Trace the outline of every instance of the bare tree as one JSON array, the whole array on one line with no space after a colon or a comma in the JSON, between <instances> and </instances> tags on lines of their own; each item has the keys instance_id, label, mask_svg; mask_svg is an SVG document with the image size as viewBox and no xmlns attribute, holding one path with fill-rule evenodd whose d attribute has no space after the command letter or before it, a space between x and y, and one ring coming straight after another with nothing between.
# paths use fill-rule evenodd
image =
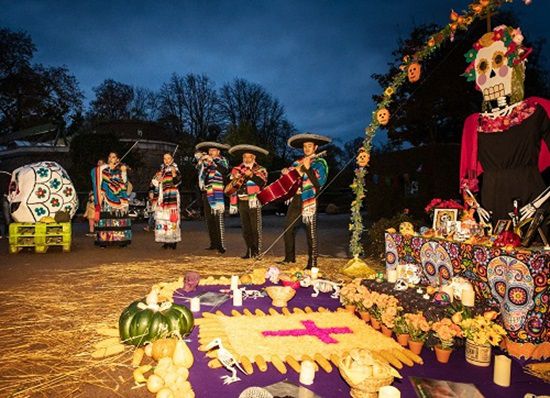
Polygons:
<instances>
[{"instance_id":1,"label":"bare tree","mask_svg":"<svg viewBox=\"0 0 550 398\"><path fill-rule=\"evenodd\" d=\"M219 121L219 113L217 107L218 102L216 90L214 88L214 83L205 75L189 74L182 76L174 73L168 83L163 84L158 97L159 107L159 119L179 133L187 133L196 141L203 139L216 139L211 135L219 134L219 129L213 127L217 125Z\"/></svg>"},{"instance_id":2,"label":"bare tree","mask_svg":"<svg viewBox=\"0 0 550 398\"><path fill-rule=\"evenodd\" d=\"M122 120L131 118L131 106L135 95L133 87L129 85L115 81L112 79L106 79L103 83L98 86L93 88L96 97L91 103L90 115L93 119L100 120Z\"/></svg>"}]
</instances>

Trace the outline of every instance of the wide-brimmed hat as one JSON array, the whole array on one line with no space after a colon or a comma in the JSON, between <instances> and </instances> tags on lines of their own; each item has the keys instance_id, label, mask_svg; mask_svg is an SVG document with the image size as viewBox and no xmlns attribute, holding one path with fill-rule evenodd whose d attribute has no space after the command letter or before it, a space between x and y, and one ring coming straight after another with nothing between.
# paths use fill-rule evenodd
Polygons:
<instances>
[{"instance_id":1,"label":"wide-brimmed hat","mask_svg":"<svg viewBox=\"0 0 550 398\"><path fill-rule=\"evenodd\" d=\"M254 156L264 155L268 155L269 151L260 147L253 145L244 144L240 144L234 146L229 149L229 154L236 156L240 156L245 153L250 153L256 155Z\"/></svg>"},{"instance_id":2,"label":"wide-brimmed hat","mask_svg":"<svg viewBox=\"0 0 550 398\"><path fill-rule=\"evenodd\" d=\"M300 133L289 138L287 143L290 147L301 149L305 142L312 142L317 145L320 146L330 143L332 139L326 136L321 135L312 133Z\"/></svg>"},{"instance_id":3,"label":"wide-brimmed hat","mask_svg":"<svg viewBox=\"0 0 550 398\"><path fill-rule=\"evenodd\" d=\"M207 150L211 148L215 148L221 150L228 150L230 147L230 145L214 142L209 141L205 141L205 142L198 143L195 147L196 150Z\"/></svg>"}]
</instances>

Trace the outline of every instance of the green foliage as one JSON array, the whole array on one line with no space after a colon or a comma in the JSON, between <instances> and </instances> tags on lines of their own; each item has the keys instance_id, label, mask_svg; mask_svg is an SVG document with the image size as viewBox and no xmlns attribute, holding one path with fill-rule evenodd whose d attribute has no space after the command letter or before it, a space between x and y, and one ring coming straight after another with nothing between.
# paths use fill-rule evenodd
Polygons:
<instances>
[{"instance_id":1,"label":"green foliage","mask_svg":"<svg viewBox=\"0 0 550 398\"><path fill-rule=\"evenodd\" d=\"M370 226L367 233L367 240L364 245L365 253L370 257L378 259L384 258L385 252L385 231L389 228L394 228L399 231L399 225L403 222L408 222L412 223L416 231L422 225L422 221L418 220L407 214L399 213L390 218L381 218Z\"/></svg>"}]
</instances>

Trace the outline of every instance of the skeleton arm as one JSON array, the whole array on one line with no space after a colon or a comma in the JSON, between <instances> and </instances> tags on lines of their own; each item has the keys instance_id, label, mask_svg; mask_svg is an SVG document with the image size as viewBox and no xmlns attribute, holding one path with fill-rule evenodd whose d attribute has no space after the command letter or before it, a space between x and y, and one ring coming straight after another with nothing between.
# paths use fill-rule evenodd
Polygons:
<instances>
[{"instance_id":1,"label":"skeleton arm","mask_svg":"<svg viewBox=\"0 0 550 398\"><path fill-rule=\"evenodd\" d=\"M468 188L464 188L464 190L468 196L470 196L472 200L473 204L472 208L475 208L476 212L478 215L481 221L485 222L483 223L488 223L491 217L490 213L486 210L480 206L480 205L477 201L473 193Z\"/></svg>"},{"instance_id":2,"label":"skeleton arm","mask_svg":"<svg viewBox=\"0 0 550 398\"><path fill-rule=\"evenodd\" d=\"M536 211L550 198L550 185L538 196L531 202L524 206L520 210L520 214L521 216L520 221L523 221L533 216Z\"/></svg>"}]
</instances>

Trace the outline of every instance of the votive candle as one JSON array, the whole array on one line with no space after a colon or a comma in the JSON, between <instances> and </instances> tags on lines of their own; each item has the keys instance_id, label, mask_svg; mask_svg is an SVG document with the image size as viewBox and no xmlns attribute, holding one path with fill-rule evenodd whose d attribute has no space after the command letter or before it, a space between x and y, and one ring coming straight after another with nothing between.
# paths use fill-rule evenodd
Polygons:
<instances>
[{"instance_id":1,"label":"votive candle","mask_svg":"<svg viewBox=\"0 0 550 398\"><path fill-rule=\"evenodd\" d=\"M401 394L399 390L395 387L391 386L387 385L389 386L383 386L379 389L379 393L378 398L400 398Z\"/></svg>"},{"instance_id":2,"label":"votive candle","mask_svg":"<svg viewBox=\"0 0 550 398\"><path fill-rule=\"evenodd\" d=\"M397 270L395 269L388 269L387 272L387 282L390 283L395 283L397 280Z\"/></svg>"},{"instance_id":3,"label":"votive candle","mask_svg":"<svg viewBox=\"0 0 550 398\"><path fill-rule=\"evenodd\" d=\"M231 275L231 280L230 289L233 290L238 289L239 281L239 277L237 275L233 275L232 277Z\"/></svg>"},{"instance_id":4,"label":"votive candle","mask_svg":"<svg viewBox=\"0 0 550 398\"><path fill-rule=\"evenodd\" d=\"M511 359L504 355L495 355L494 366L494 374L493 379L494 383L500 386L505 387L509 387L511 380Z\"/></svg>"},{"instance_id":5,"label":"votive candle","mask_svg":"<svg viewBox=\"0 0 550 398\"><path fill-rule=\"evenodd\" d=\"M468 307L474 307L475 303L475 291L472 289L464 289L462 290L461 301L462 305Z\"/></svg>"},{"instance_id":6,"label":"votive candle","mask_svg":"<svg viewBox=\"0 0 550 398\"><path fill-rule=\"evenodd\" d=\"M301 363L300 374L299 379L300 383L306 385L312 385L315 377L315 366L313 362L307 360L302 362Z\"/></svg>"},{"instance_id":7,"label":"votive candle","mask_svg":"<svg viewBox=\"0 0 550 398\"><path fill-rule=\"evenodd\" d=\"M198 297L192 297L190 301L190 308L192 312L199 312L200 310L200 298Z\"/></svg>"}]
</instances>

